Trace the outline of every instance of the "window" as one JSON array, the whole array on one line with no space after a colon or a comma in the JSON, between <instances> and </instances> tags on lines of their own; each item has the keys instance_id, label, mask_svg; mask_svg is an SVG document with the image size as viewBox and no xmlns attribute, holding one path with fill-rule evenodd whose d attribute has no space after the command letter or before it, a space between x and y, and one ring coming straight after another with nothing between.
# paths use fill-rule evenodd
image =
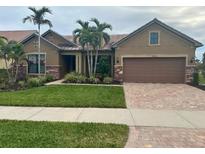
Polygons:
<instances>
[{"instance_id":1,"label":"window","mask_svg":"<svg viewBox=\"0 0 205 154\"><path fill-rule=\"evenodd\" d=\"M152 45L159 45L159 32L150 32L149 39L149 44Z\"/></svg>"},{"instance_id":2,"label":"window","mask_svg":"<svg viewBox=\"0 0 205 154\"><path fill-rule=\"evenodd\" d=\"M38 69L38 59L39 55L37 54L29 54L28 57L28 73L37 73L39 72ZM40 73L45 73L45 54L42 54L41 52L40 56Z\"/></svg>"}]
</instances>

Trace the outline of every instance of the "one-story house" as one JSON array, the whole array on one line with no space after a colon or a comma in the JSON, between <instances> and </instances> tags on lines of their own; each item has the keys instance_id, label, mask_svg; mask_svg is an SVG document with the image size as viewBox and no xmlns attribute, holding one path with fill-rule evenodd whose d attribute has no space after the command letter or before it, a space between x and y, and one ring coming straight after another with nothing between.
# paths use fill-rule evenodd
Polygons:
<instances>
[{"instance_id":1,"label":"one-story house","mask_svg":"<svg viewBox=\"0 0 205 154\"><path fill-rule=\"evenodd\" d=\"M195 69L194 61L196 48L203 46L201 43L188 36L169 26L155 18L151 21L128 35L111 35L111 41L99 51L99 55L105 55L109 57L110 63L111 76L117 81L123 82L164 83L186 83L191 82L193 73ZM49 30L41 35L41 74L51 74L57 79L63 78L65 74L73 71L85 74L87 73L86 53L82 49L79 44L74 43L72 35L63 36L52 30ZM18 34L18 41L22 43L28 58L28 63L24 63L24 72L20 73L26 73L29 75L37 75L38 71L38 35L36 31L30 31L27 35ZM5 34L2 36L8 37L7 33L0 32L0 35ZM13 40L15 40L15 37L9 35ZM15 31L12 35L16 36ZM24 34L26 32L20 31Z\"/></svg>"}]
</instances>

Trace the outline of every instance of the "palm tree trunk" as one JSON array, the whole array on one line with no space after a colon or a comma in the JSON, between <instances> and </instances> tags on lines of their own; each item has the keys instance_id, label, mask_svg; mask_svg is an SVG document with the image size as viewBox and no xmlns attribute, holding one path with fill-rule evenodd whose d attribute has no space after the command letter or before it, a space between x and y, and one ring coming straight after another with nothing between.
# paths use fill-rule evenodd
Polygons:
<instances>
[{"instance_id":1,"label":"palm tree trunk","mask_svg":"<svg viewBox=\"0 0 205 154\"><path fill-rule=\"evenodd\" d=\"M91 61L91 76L93 76L93 51L91 49L90 53L91 51L91 57L90 55Z\"/></svg>"},{"instance_id":2,"label":"palm tree trunk","mask_svg":"<svg viewBox=\"0 0 205 154\"><path fill-rule=\"evenodd\" d=\"M4 58L6 68L9 81L10 83L11 81L9 70L6 58Z\"/></svg>"},{"instance_id":3,"label":"palm tree trunk","mask_svg":"<svg viewBox=\"0 0 205 154\"><path fill-rule=\"evenodd\" d=\"M94 76L96 76L97 63L98 59L98 49L96 49L95 59L94 70Z\"/></svg>"},{"instance_id":4,"label":"palm tree trunk","mask_svg":"<svg viewBox=\"0 0 205 154\"><path fill-rule=\"evenodd\" d=\"M38 33L39 31L38 40L38 53L39 51L38 58L38 74L40 77L40 72L41 74L40 70L41 66L40 68L40 51L41 53L40 49L41 51L40 44L41 46L40 41L40 36L41 38L40 34L41 36L40 31L40 23L38 26Z\"/></svg>"},{"instance_id":5,"label":"palm tree trunk","mask_svg":"<svg viewBox=\"0 0 205 154\"><path fill-rule=\"evenodd\" d=\"M89 52L88 45L86 45L87 55L88 69L88 73L90 78L91 73L90 75L90 56Z\"/></svg>"},{"instance_id":6,"label":"palm tree trunk","mask_svg":"<svg viewBox=\"0 0 205 154\"><path fill-rule=\"evenodd\" d=\"M18 65L18 61L17 59L16 65L16 69L14 81L16 82L17 80L19 67Z\"/></svg>"},{"instance_id":7,"label":"palm tree trunk","mask_svg":"<svg viewBox=\"0 0 205 154\"><path fill-rule=\"evenodd\" d=\"M12 66L11 69L11 77L10 75L12 82L13 80L14 68L13 58L11 61Z\"/></svg>"}]
</instances>

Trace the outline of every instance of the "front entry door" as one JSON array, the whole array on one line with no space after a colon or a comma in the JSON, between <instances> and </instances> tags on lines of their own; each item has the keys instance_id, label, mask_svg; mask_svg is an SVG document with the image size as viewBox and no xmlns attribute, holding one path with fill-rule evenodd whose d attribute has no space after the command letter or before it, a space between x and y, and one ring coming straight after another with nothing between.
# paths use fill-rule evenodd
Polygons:
<instances>
[{"instance_id":1,"label":"front entry door","mask_svg":"<svg viewBox=\"0 0 205 154\"><path fill-rule=\"evenodd\" d=\"M66 67L66 73L75 72L76 70L76 56L74 55L67 55L65 56L64 57L65 67L66 65L65 69Z\"/></svg>"}]
</instances>

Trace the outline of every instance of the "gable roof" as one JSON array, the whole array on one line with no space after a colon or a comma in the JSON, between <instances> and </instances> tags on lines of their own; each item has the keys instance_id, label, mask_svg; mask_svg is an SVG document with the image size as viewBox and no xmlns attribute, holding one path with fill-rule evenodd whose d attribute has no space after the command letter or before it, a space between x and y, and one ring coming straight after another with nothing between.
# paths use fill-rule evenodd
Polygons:
<instances>
[{"instance_id":1,"label":"gable roof","mask_svg":"<svg viewBox=\"0 0 205 154\"><path fill-rule=\"evenodd\" d=\"M68 43L74 46L78 46L78 45L71 41L67 39L58 33L50 29L49 30L42 34L41 36L44 37L48 34L51 33L53 33L58 36L64 40Z\"/></svg>"},{"instance_id":2,"label":"gable roof","mask_svg":"<svg viewBox=\"0 0 205 154\"><path fill-rule=\"evenodd\" d=\"M19 42L23 44L24 44L30 40L35 37L38 37L38 34L36 33L34 33L30 35L23 40ZM53 46L58 49L59 49L59 47L53 43L43 37L41 37L41 39Z\"/></svg>"},{"instance_id":3,"label":"gable roof","mask_svg":"<svg viewBox=\"0 0 205 154\"><path fill-rule=\"evenodd\" d=\"M34 30L16 30L12 31L12 30L10 31L0 31L0 36L2 36L6 37L9 41L13 40L19 42L21 41L30 35L38 31Z\"/></svg>"},{"instance_id":4,"label":"gable roof","mask_svg":"<svg viewBox=\"0 0 205 154\"><path fill-rule=\"evenodd\" d=\"M186 35L187 34L184 34L177 30L167 25L156 18L154 18L154 19L138 29L128 35L122 39L112 45L112 47L116 48L119 45L133 36L138 34L140 32L144 30L151 25L155 23L161 26L169 31L173 32L173 33L182 38L194 44L195 47L199 47L203 46L203 44Z\"/></svg>"}]
</instances>

